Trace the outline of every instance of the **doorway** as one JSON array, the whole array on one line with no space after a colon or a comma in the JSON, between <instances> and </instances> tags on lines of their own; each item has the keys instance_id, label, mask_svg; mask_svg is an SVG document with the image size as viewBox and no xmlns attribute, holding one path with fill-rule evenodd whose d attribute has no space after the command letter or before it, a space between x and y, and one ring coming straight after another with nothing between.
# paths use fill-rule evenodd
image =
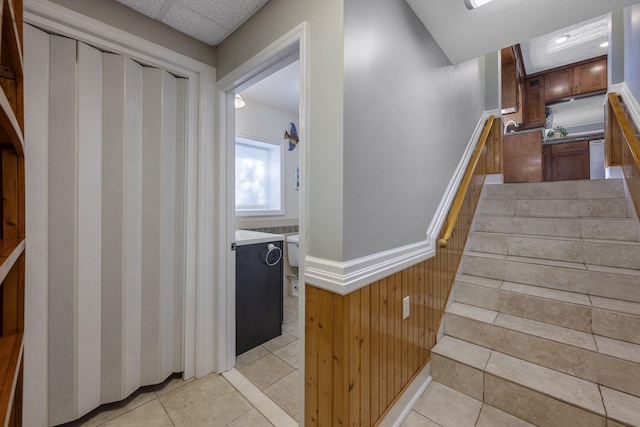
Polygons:
<instances>
[{"instance_id":1,"label":"doorway","mask_svg":"<svg viewBox=\"0 0 640 427\"><path fill-rule=\"evenodd\" d=\"M217 89L219 112L219 139L217 148L219 163L219 197L217 229L219 250L216 259L218 266L218 280L214 289L218 297L216 309L218 318L216 334L220 344L218 353L221 371L233 370L236 365L236 345L235 236L236 228L268 228L264 225L268 219L280 218L283 229L280 234L295 234L294 229L287 229L286 218L291 219L285 202L282 207L282 212L273 215L236 217L235 188L235 169L236 121L237 117L235 105L236 94L243 95L246 109L250 102L258 103L251 94L251 87L289 67L297 68L299 77L299 101L297 122L289 120L285 123L279 123L279 138L286 153L294 156L298 161L297 177L291 167L287 167L285 158L283 192L297 191L297 232L299 236L301 261L305 256L305 214L306 210L305 183L306 146L305 129L307 68L306 49L306 25L302 24L272 45L220 80ZM303 389L304 367L303 360L304 334L300 333L294 353L298 362L298 407L296 411L298 417L303 417ZM288 149L289 142L284 140L285 129L289 134L291 123L295 124L300 143L290 153ZM303 332L304 304L298 304L296 329ZM298 274L299 283L304 284L304 264L300 263ZM299 286L298 301L304 301L304 286ZM243 132L241 136L248 138L259 136L253 131ZM291 190L292 182L295 188L296 178L300 184L298 190ZM284 293L292 293L292 288L286 288ZM287 264L285 255L283 262Z\"/></svg>"}]
</instances>

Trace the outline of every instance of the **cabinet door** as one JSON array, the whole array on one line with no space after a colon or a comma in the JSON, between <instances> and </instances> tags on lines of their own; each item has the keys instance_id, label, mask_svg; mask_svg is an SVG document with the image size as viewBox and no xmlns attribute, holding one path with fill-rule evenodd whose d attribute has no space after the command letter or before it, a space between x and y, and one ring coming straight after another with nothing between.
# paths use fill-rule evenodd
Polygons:
<instances>
[{"instance_id":1,"label":"cabinet door","mask_svg":"<svg viewBox=\"0 0 640 427\"><path fill-rule=\"evenodd\" d=\"M547 73L545 76L545 100L551 100L565 97L573 95L574 79L574 73L573 68L569 68Z\"/></svg>"},{"instance_id":2,"label":"cabinet door","mask_svg":"<svg viewBox=\"0 0 640 427\"><path fill-rule=\"evenodd\" d=\"M559 144L552 146L552 180L557 181L576 180L589 179L590 175L589 150L588 140L579 142Z\"/></svg>"},{"instance_id":3,"label":"cabinet door","mask_svg":"<svg viewBox=\"0 0 640 427\"><path fill-rule=\"evenodd\" d=\"M574 66L574 75L575 93L580 94L603 90L607 89L607 61L605 57L596 61Z\"/></svg>"},{"instance_id":4,"label":"cabinet door","mask_svg":"<svg viewBox=\"0 0 640 427\"><path fill-rule=\"evenodd\" d=\"M544 94L544 79L541 77L524 80L525 89L523 107L523 122L526 127L534 127L543 126L545 123L544 107L545 109Z\"/></svg>"},{"instance_id":5,"label":"cabinet door","mask_svg":"<svg viewBox=\"0 0 640 427\"><path fill-rule=\"evenodd\" d=\"M504 144L503 148L504 162L503 166L505 183L526 182L542 182L542 148L541 133L537 131L518 134L504 136Z\"/></svg>"}]
</instances>

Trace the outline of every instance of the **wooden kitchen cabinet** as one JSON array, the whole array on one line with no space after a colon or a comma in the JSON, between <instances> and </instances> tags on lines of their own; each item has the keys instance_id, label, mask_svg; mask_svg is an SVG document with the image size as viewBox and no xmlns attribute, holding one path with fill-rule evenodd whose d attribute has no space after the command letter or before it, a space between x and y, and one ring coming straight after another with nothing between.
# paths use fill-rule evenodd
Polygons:
<instances>
[{"instance_id":1,"label":"wooden kitchen cabinet","mask_svg":"<svg viewBox=\"0 0 640 427\"><path fill-rule=\"evenodd\" d=\"M560 181L590 179L589 141L578 141L580 142L562 143L549 145L545 145L543 149L543 159L544 181Z\"/></svg>"},{"instance_id":2,"label":"wooden kitchen cabinet","mask_svg":"<svg viewBox=\"0 0 640 427\"><path fill-rule=\"evenodd\" d=\"M513 120L519 124L523 123L523 112L522 108L523 98L523 89L524 67L522 63L520 50L518 45L511 47L501 49L501 70L502 78L501 85L502 89L501 110L505 122Z\"/></svg>"},{"instance_id":3,"label":"wooden kitchen cabinet","mask_svg":"<svg viewBox=\"0 0 640 427\"><path fill-rule=\"evenodd\" d=\"M573 68L566 68L545 74L545 99L546 101L568 97L574 94L573 88L574 84L574 75Z\"/></svg>"},{"instance_id":4,"label":"wooden kitchen cabinet","mask_svg":"<svg viewBox=\"0 0 640 427\"><path fill-rule=\"evenodd\" d=\"M540 77L535 78L529 78L524 81L524 85L525 89L524 93L523 110L523 122L525 127L539 127L545 125L545 96L544 92L545 88L545 83L544 78Z\"/></svg>"},{"instance_id":5,"label":"wooden kitchen cabinet","mask_svg":"<svg viewBox=\"0 0 640 427\"><path fill-rule=\"evenodd\" d=\"M543 178L542 171L542 134L538 131L519 133L511 135L505 135L503 139L503 151L504 161L503 165L504 183L531 182L542 182Z\"/></svg>"},{"instance_id":6,"label":"wooden kitchen cabinet","mask_svg":"<svg viewBox=\"0 0 640 427\"><path fill-rule=\"evenodd\" d=\"M607 57L603 56L595 59L585 61L544 73L545 85L545 101L552 101L570 97L583 95L606 90L607 88Z\"/></svg>"},{"instance_id":7,"label":"wooden kitchen cabinet","mask_svg":"<svg viewBox=\"0 0 640 427\"><path fill-rule=\"evenodd\" d=\"M579 94L593 92L607 89L607 58L602 58L598 60L578 65L574 67L574 93Z\"/></svg>"}]
</instances>

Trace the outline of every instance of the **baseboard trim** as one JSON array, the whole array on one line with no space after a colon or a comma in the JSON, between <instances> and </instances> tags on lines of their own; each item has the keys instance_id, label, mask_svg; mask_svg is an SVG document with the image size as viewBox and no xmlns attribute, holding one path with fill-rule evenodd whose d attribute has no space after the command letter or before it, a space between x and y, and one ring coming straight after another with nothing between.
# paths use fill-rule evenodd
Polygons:
<instances>
[{"instance_id":1,"label":"baseboard trim","mask_svg":"<svg viewBox=\"0 0 640 427\"><path fill-rule=\"evenodd\" d=\"M396 402L382 419L378 425L381 427L399 427L409 414L432 380L430 373L430 361L416 376L401 395Z\"/></svg>"}]
</instances>

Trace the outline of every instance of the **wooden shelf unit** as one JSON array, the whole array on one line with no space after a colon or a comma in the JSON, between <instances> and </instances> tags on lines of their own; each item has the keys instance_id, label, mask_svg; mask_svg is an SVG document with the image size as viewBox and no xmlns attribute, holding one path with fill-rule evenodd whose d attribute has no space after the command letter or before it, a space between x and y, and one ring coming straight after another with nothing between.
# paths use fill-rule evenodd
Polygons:
<instances>
[{"instance_id":1,"label":"wooden shelf unit","mask_svg":"<svg viewBox=\"0 0 640 427\"><path fill-rule=\"evenodd\" d=\"M0 0L0 158L0 189L2 196L0 238L0 418L5 426L22 426L22 398L24 310L25 240L25 204L24 125L23 66L22 0Z\"/></svg>"}]
</instances>

